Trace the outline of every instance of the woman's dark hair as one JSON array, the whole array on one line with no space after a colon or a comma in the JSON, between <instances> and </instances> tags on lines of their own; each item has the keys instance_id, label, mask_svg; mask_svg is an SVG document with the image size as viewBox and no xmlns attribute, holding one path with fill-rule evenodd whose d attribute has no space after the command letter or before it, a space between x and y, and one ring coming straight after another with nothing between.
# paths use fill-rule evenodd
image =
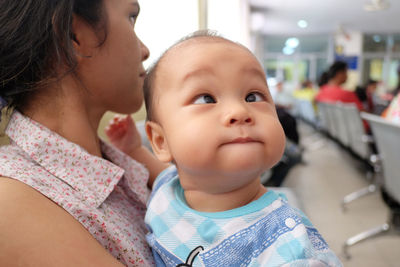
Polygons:
<instances>
[{"instance_id":1,"label":"woman's dark hair","mask_svg":"<svg viewBox=\"0 0 400 267\"><path fill-rule=\"evenodd\" d=\"M326 84L327 84L329 80L329 76L327 71L324 71L320 76L318 80L318 86L321 87Z\"/></svg>"},{"instance_id":2,"label":"woman's dark hair","mask_svg":"<svg viewBox=\"0 0 400 267\"><path fill-rule=\"evenodd\" d=\"M356 86L355 93L360 101L362 102L367 101L367 98L366 87L358 86Z\"/></svg>"},{"instance_id":3,"label":"woman's dark hair","mask_svg":"<svg viewBox=\"0 0 400 267\"><path fill-rule=\"evenodd\" d=\"M342 61L335 61L331 66L328 71L328 80L332 79L333 78L337 75L338 72L347 71L347 69L348 67L346 62Z\"/></svg>"},{"instance_id":4,"label":"woman's dark hair","mask_svg":"<svg viewBox=\"0 0 400 267\"><path fill-rule=\"evenodd\" d=\"M1 0L0 5L0 96L7 100L9 106L19 109L27 104L30 98L43 86L58 79L68 73L74 72L77 63L72 43L74 36L72 30L72 20L73 14L82 18L99 34L101 30L104 38L99 40L99 46L106 40L106 21L103 8L103 0ZM60 66L66 66L68 70L64 73L58 73Z\"/></svg>"}]
</instances>

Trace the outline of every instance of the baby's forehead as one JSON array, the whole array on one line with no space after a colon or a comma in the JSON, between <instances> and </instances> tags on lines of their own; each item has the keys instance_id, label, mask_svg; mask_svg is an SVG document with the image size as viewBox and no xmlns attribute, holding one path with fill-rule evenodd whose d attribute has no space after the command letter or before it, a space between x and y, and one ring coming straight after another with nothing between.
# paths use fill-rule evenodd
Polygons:
<instances>
[{"instance_id":1,"label":"baby's forehead","mask_svg":"<svg viewBox=\"0 0 400 267\"><path fill-rule=\"evenodd\" d=\"M180 42L172 47L165 53L165 57L177 55L179 58L179 54L185 51L192 49L199 48L203 48L205 49L211 45L215 46L228 47L242 49L248 52L252 55L250 51L242 45L221 37L215 36L199 36L201 37L196 37L185 40Z\"/></svg>"},{"instance_id":2,"label":"baby's forehead","mask_svg":"<svg viewBox=\"0 0 400 267\"><path fill-rule=\"evenodd\" d=\"M250 62L254 63L254 59L258 64L258 62L254 55L244 46L240 44L221 37L215 36L201 36L192 38L182 41L168 49L160 59L158 64L157 71L158 73L163 72L169 72L175 70L171 70L171 65L177 64L184 65L194 61L193 56L204 55L211 49L219 49L222 53L226 55L230 53L237 55L238 51L242 58L248 58ZM201 57L196 57L197 60L201 59ZM211 61L208 63L212 63L212 59Z\"/></svg>"},{"instance_id":3,"label":"baby's forehead","mask_svg":"<svg viewBox=\"0 0 400 267\"><path fill-rule=\"evenodd\" d=\"M164 84L169 81L186 77L188 73L205 73L204 69L215 74L215 72L221 73L220 70L227 70L226 65L222 66L228 62L228 69L232 70L229 66L240 71L248 71L245 73L261 73L265 80L265 76L263 68L255 56L249 49L242 45L221 37L209 36L201 36L188 39L180 42L166 51L159 61L156 68L157 84L161 79ZM248 72L249 69L253 71Z\"/></svg>"},{"instance_id":4,"label":"baby's forehead","mask_svg":"<svg viewBox=\"0 0 400 267\"><path fill-rule=\"evenodd\" d=\"M254 55L245 46L223 38L214 36L202 36L188 39L180 42L166 51L160 59L155 70L155 77L154 85L158 88L162 84L164 89L169 88L165 86L173 81L180 81L191 73L201 74L206 73L206 69L210 73L214 73L216 66L220 66L218 62L230 62L229 64L241 70L258 70L246 73L261 73L265 75L262 67Z\"/></svg>"}]
</instances>

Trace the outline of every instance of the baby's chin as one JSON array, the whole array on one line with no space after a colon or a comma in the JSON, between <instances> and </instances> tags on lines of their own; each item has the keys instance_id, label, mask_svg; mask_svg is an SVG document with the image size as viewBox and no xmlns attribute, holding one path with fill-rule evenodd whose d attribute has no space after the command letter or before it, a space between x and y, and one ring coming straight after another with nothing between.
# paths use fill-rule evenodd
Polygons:
<instances>
[{"instance_id":1,"label":"baby's chin","mask_svg":"<svg viewBox=\"0 0 400 267\"><path fill-rule=\"evenodd\" d=\"M246 155L241 155L235 154L237 155L230 155L225 161L221 167L221 172L226 172L226 173L243 175L247 174L256 173L260 174L269 169L274 165L272 159L264 157L263 155L254 156Z\"/></svg>"}]
</instances>

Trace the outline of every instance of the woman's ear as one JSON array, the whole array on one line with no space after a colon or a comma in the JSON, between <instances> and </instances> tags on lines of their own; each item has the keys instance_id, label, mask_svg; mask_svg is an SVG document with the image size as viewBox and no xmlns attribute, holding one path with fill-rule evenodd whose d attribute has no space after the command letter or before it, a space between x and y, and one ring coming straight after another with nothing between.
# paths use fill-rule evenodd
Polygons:
<instances>
[{"instance_id":1,"label":"woman's ear","mask_svg":"<svg viewBox=\"0 0 400 267\"><path fill-rule=\"evenodd\" d=\"M87 22L77 15L73 15L72 22L72 31L70 37L75 51L77 56L77 60L79 61L83 58L91 57L94 53L94 49L98 47L99 40L94 29Z\"/></svg>"},{"instance_id":2,"label":"woman's ear","mask_svg":"<svg viewBox=\"0 0 400 267\"><path fill-rule=\"evenodd\" d=\"M162 128L158 123L150 121L148 121L145 126L148 139L152 147L154 153L161 162L167 163L172 161L172 156L170 152L169 147Z\"/></svg>"}]
</instances>

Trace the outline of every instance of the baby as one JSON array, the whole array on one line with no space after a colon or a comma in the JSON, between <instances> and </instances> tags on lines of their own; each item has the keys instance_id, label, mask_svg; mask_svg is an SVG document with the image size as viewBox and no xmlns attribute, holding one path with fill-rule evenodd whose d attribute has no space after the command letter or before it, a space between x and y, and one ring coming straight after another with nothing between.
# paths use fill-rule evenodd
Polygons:
<instances>
[{"instance_id":1,"label":"baby","mask_svg":"<svg viewBox=\"0 0 400 267\"><path fill-rule=\"evenodd\" d=\"M167 50L149 71L144 85L147 114L146 132L154 152L160 161L173 164L162 172L155 180L149 201L145 221L150 231L147 237L148 243L152 247L157 266L283 266L341 266L340 262L317 231L303 213L289 205L285 197L267 189L260 183L260 175L279 161L285 147L285 137L275 111L263 69L253 54L243 46L213 34L201 32L185 38ZM127 142L120 142L122 134L113 135L110 127L111 142L124 151L129 151L126 146Z\"/></svg>"}]
</instances>

